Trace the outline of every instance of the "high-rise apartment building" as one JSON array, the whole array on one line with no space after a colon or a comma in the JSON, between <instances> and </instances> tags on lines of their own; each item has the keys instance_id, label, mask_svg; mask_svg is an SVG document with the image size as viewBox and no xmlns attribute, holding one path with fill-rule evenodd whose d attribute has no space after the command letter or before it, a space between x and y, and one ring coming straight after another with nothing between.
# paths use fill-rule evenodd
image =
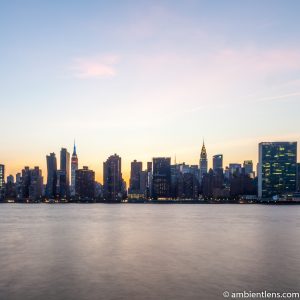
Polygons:
<instances>
[{"instance_id":1,"label":"high-rise apartment building","mask_svg":"<svg viewBox=\"0 0 300 300\"><path fill-rule=\"evenodd\" d=\"M55 153L49 153L51 154L46 156L47 166L47 176L46 193L46 197L51 198L55 198L56 196L57 175L57 162L56 158Z\"/></svg>"},{"instance_id":2,"label":"high-rise apartment building","mask_svg":"<svg viewBox=\"0 0 300 300\"><path fill-rule=\"evenodd\" d=\"M130 182L129 189L129 193L134 194L139 194L140 192L140 178L142 170L142 162L139 162L135 160L132 162L131 163Z\"/></svg>"},{"instance_id":3,"label":"high-rise apartment building","mask_svg":"<svg viewBox=\"0 0 300 300\"><path fill-rule=\"evenodd\" d=\"M169 157L160 157L158 158L153 158L153 162L152 183L152 197L155 199L159 199L159 198L163 199L170 198L171 196L171 158Z\"/></svg>"},{"instance_id":4,"label":"high-rise apartment building","mask_svg":"<svg viewBox=\"0 0 300 300\"><path fill-rule=\"evenodd\" d=\"M109 158L103 164L103 172L104 194L104 198L108 201L120 201L122 198L123 186L123 182L121 168L121 157L120 157L116 154L109 156Z\"/></svg>"},{"instance_id":5,"label":"high-rise apartment building","mask_svg":"<svg viewBox=\"0 0 300 300\"><path fill-rule=\"evenodd\" d=\"M60 169L59 188L59 193L61 198L65 198L69 197L69 192L70 192L69 188L70 182L70 154L67 150L66 148L62 148L60 154Z\"/></svg>"},{"instance_id":6,"label":"high-rise apartment building","mask_svg":"<svg viewBox=\"0 0 300 300\"><path fill-rule=\"evenodd\" d=\"M75 185L76 189L75 191L76 197L80 200L93 200L95 196L95 172L91 170L87 169L89 168L85 166L81 169L76 170L76 181Z\"/></svg>"}]
</instances>

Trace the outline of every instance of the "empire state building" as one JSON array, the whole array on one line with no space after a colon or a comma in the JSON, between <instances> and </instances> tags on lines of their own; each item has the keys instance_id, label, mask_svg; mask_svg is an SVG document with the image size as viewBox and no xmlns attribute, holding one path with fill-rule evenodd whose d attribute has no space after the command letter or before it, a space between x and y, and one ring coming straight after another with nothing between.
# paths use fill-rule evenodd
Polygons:
<instances>
[{"instance_id":1,"label":"empire state building","mask_svg":"<svg viewBox=\"0 0 300 300\"><path fill-rule=\"evenodd\" d=\"M78 157L77 157L75 141L74 140L74 145L73 152L71 160L71 195L74 196L75 194L75 182L76 170L78 170Z\"/></svg>"}]
</instances>

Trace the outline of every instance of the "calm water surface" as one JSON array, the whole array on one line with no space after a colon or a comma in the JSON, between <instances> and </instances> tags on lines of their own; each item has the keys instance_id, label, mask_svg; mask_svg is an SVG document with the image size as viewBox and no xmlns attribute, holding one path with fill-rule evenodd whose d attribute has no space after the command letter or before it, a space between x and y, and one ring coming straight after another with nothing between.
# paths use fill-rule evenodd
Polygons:
<instances>
[{"instance_id":1,"label":"calm water surface","mask_svg":"<svg viewBox=\"0 0 300 300\"><path fill-rule=\"evenodd\" d=\"M51 205L41 204L32 205L12 204L1 204L0 209L0 299L56 299L164 299L223 299L223 291L263 290L278 291L299 291L300 283L300 206L226 205L156 205L130 204L126 205L84 204Z\"/></svg>"}]
</instances>

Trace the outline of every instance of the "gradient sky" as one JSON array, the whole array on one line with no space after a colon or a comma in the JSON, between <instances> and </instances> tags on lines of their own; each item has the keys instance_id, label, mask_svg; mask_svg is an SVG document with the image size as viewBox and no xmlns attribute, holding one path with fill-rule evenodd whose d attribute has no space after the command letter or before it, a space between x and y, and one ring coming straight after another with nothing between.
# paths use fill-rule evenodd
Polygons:
<instances>
[{"instance_id":1,"label":"gradient sky","mask_svg":"<svg viewBox=\"0 0 300 300\"><path fill-rule=\"evenodd\" d=\"M210 167L212 154L223 153L225 164L251 159L256 163L258 143L262 141L294 140L298 141L300 125L300 0L198 1L193 0L177 1L68 1L58 0L40 1L2 0L0 4L0 117L1 132L0 163L5 163L7 170L6 175L20 171L26 165L33 167L39 164L46 178L46 153L55 152L59 158L60 147L66 147L72 152L73 139L76 137L80 167L86 165L95 170L97 179L102 182L102 163L110 154L117 153L122 157L124 178L128 178L131 160L136 159L145 162L156 156L177 156L177 162L198 163L203 136L207 147Z\"/></svg>"}]
</instances>

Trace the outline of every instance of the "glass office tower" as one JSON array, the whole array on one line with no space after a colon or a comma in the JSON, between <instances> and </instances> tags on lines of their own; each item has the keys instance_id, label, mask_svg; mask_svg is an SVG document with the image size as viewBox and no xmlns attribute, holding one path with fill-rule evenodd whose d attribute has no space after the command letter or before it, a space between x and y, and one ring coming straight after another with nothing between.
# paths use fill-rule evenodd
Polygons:
<instances>
[{"instance_id":1,"label":"glass office tower","mask_svg":"<svg viewBox=\"0 0 300 300\"><path fill-rule=\"evenodd\" d=\"M296 191L297 167L297 142L264 142L259 144L259 165L258 172L259 170L258 179L258 197L263 198L268 198L277 195L287 194Z\"/></svg>"}]
</instances>

